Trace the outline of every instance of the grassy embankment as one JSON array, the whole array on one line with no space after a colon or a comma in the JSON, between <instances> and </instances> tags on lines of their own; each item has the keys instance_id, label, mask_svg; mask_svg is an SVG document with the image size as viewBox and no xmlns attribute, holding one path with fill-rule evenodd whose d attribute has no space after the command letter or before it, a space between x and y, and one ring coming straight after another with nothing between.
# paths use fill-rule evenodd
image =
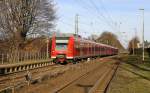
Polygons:
<instances>
[{"instance_id":1,"label":"grassy embankment","mask_svg":"<svg viewBox=\"0 0 150 93\"><path fill-rule=\"evenodd\" d=\"M150 58L148 57L147 56L144 62L143 62L141 57L139 56L124 56L120 57L120 59L121 63L119 68L108 89L107 93L150 93Z\"/></svg>"}]
</instances>

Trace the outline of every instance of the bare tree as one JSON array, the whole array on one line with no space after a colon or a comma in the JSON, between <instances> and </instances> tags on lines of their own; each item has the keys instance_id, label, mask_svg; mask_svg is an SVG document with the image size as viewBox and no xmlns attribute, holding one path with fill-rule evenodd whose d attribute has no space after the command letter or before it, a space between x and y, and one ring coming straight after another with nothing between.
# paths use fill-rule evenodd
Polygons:
<instances>
[{"instance_id":1,"label":"bare tree","mask_svg":"<svg viewBox=\"0 0 150 93\"><path fill-rule=\"evenodd\" d=\"M138 48L138 43L140 43L139 38L137 37L132 38L129 42L128 46L128 50L131 52L133 52L134 49Z\"/></svg>"},{"instance_id":2,"label":"bare tree","mask_svg":"<svg viewBox=\"0 0 150 93\"><path fill-rule=\"evenodd\" d=\"M115 34L107 31L106 31L102 33L100 37L96 40L97 42L109 45L119 48L120 51L124 51L125 50L123 46L120 42Z\"/></svg>"},{"instance_id":3,"label":"bare tree","mask_svg":"<svg viewBox=\"0 0 150 93\"><path fill-rule=\"evenodd\" d=\"M97 35L93 34L89 36L88 39L93 41L97 41L95 40L99 37Z\"/></svg>"},{"instance_id":4,"label":"bare tree","mask_svg":"<svg viewBox=\"0 0 150 93\"><path fill-rule=\"evenodd\" d=\"M50 0L1 0L0 3L0 35L4 40L9 41L9 45L14 49L19 49L23 42L24 43L28 35L35 34L41 35L42 34L48 33L48 30L48 29L53 27L53 22L55 18L55 11L53 2ZM46 28L47 30L45 30Z\"/></svg>"}]
</instances>

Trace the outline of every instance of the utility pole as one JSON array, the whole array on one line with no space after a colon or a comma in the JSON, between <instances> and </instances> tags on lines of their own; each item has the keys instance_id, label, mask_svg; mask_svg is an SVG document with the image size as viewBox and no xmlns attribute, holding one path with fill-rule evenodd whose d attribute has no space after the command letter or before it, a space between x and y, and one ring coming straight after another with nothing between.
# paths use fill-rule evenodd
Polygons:
<instances>
[{"instance_id":1,"label":"utility pole","mask_svg":"<svg viewBox=\"0 0 150 93\"><path fill-rule=\"evenodd\" d=\"M142 33L142 39L143 51L143 62L145 58L144 51L145 46L144 43L144 9L140 9L138 10L142 11L142 28L143 32L142 30L143 35Z\"/></svg>"},{"instance_id":2,"label":"utility pole","mask_svg":"<svg viewBox=\"0 0 150 93\"><path fill-rule=\"evenodd\" d=\"M75 34L78 42L77 46L78 45L79 48L80 43L79 36L78 38L79 33L78 35L79 31L79 25L78 27L79 19L79 15L77 13L75 16ZM79 54L82 55L82 52L80 50Z\"/></svg>"},{"instance_id":3,"label":"utility pole","mask_svg":"<svg viewBox=\"0 0 150 93\"><path fill-rule=\"evenodd\" d=\"M75 16L75 34L78 35L79 29L78 22L79 24L79 15L77 13Z\"/></svg>"},{"instance_id":4,"label":"utility pole","mask_svg":"<svg viewBox=\"0 0 150 93\"><path fill-rule=\"evenodd\" d=\"M47 50L46 54L47 56L47 60L49 57L49 39L48 36L46 41L47 45Z\"/></svg>"},{"instance_id":5,"label":"utility pole","mask_svg":"<svg viewBox=\"0 0 150 93\"><path fill-rule=\"evenodd\" d=\"M49 57L49 37L48 35L46 41L47 45L46 54L48 60ZM49 30L47 26L47 32ZM48 20L47 23L48 25Z\"/></svg>"}]
</instances>

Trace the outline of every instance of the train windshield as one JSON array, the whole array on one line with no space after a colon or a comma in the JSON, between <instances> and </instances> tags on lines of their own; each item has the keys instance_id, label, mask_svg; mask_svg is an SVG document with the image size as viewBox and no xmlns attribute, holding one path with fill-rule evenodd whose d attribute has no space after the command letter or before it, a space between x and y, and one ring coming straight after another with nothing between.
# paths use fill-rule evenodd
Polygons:
<instances>
[{"instance_id":1,"label":"train windshield","mask_svg":"<svg viewBox=\"0 0 150 93\"><path fill-rule=\"evenodd\" d=\"M68 43L69 39L69 37L56 37L56 50L67 50Z\"/></svg>"},{"instance_id":2,"label":"train windshield","mask_svg":"<svg viewBox=\"0 0 150 93\"><path fill-rule=\"evenodd\" d=\"M56 43L56 50L66 50L67 48L67 43Z\"/></svg>"}]
</instances>

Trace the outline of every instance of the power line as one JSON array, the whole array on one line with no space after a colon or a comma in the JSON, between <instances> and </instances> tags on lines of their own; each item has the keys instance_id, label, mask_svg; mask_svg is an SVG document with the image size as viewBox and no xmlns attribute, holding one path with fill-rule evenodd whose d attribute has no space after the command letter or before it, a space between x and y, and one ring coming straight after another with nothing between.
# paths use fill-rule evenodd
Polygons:
<instances>
[{"instance_id":1,"label":"power line","mask_svg":"<svg viewBox=\"0 0 150 93\"><path fill-rule=\"evenodd\" d=\"M90 2L91 2L91 3L94 7L98 13L98 14L100 14L98 15L99 20L101 20L101 17L103 17L105 20L104 21L107 23L108 26L109 26L116 31L116 30L119 31L119 34L120 34L120 30L117 30L117 28L116 27L114 27L114 23L111 17L104 6L104 5L101 4L103 6L103 8L105 10L105 12L107 12L108 15L110 19L112 24L110 24L110 23L104 15L104 14L100 12L99 8L96 6L96 4L91 0ZM88 6L92 7L88 3ZM79 0L83 2L83 0ZM85 9L90 10L88 8ZM84 5L86 4L84 3ZM101 15L99 16L99 15ZM100 16L102 16L100 17ZM86 3L87 4L87 3ZM85 8L85 7L84 7ZM92 12L93 12L93 11ZM92 13L93 14L93 13Z\"/></svg>"},{"instance_id":2,"label":"power line","mask_svg":"<svg viewBox=\"0 0 150 93\"><path fill-rule=\"evenodd\" d=\"M105 7L102 1L103 0L99 0L100 4L101 4L102 8L106 14L109 18L112 24L113 26L115 22L113 21L112 17L109 13L107 9ZM119 28L118 32L120 33L117 33L121 35L121 39L122 37L122 35L120 31L120 24L119 24ZM116 31L118 28L118 27L116 27ZM124 41L124 40L123 39L123 41Z\"/></svg>"},{"instance_id":3,"label":"power line","mask_svg":"<svg viewBox=\"0 0 150 93\"><path fill-rule=\"evenodd\" d=\"M65 25L70 28L74 31L73 28L74 30L73 26L74 28L74 24L72 24L65 22L62 20L60 20L61 24L62 22L64 26ZM79 29L83 31L83 32L87 32L87 30L82 28ZM79 32L80 34L80 31Z\"/></svg>"},{"instance_id":4,"label":"power line","mask_svg":"<svg viewBox=\"0 0 150 93\"><path fill-rule=\"evenodd\" d=\"M102 8L106 13L110 19L112 23L113 25L114 23L113 18L112 17L108 11L105 7L102 1L103 0L99 0L100 4L101 4Z\"/></svg>"},{"instance_id":5,"label":"power line","mask_svg":"<svg viewBox=\"0 0 150 93\"><path fill-rule=\"evenodd\" d=\"M79 24L81 25L90 26L91 25L89 21L89 24L88 22L84 22L83 19L85 19L85 16L80 14L80 18L81 17L83 18L81 19ZM72 20L73 20L73 18L67 17L67 19ZM65 19L65 16L63 16L60 18L64 17ZM87 20L87 19L86 18L86 20Z\"/></svg>"},{"instance_id":6,"label":"power line","mask_svg":"<svg viewBox=\"0 0 150 93\"><path fill-rule=\"evenodd\" d=\"M99 15L98 16L99 18L102 17L104 21L105 21L108 26L115 30L117 30L113 27L112 23L111 25L110 23L104 15L99 9L95 3L94 4L93 0L90 0L91 3L94 7Z\"/></svg>"},{"instance_id":7,"label":"power line","mask_svg":"<svg viewBox=\"0 0 150 93\"><path fill-rule=\"evenodd\" d=\"M94 17L98 17L99 21L97 21L95 20L95 22L102 24L100 23L102 19L104 21L108 20L105 18L106 20L105 20L98 15L95 15L93 16L93 15L95 12L91 11L91 9L96 8L93 5L89 4L87 2L84 2L84 0L80 0L80 2L84 3L84 5L82 4L82 8L88 11L88 13L85 13L85 14L89 14L90 13L90 16L92 14L93 17L91 19L93 19ZM107 25L109 24L110 27L114 29L112 26L111 27L108 21L104 23L107 23ZM85 7L84 5L87 5L88 7ZM90 9L89 8L90 7ZM83 18L85 18L83 17ZM91 13L90 12L91 12ZM101 15L102 15L102 14ZM100 21L100 22L99 21Z\"/></svg>"},{"instance_id":8,"label":"power line","mask_svg":"<svg viewBox=\"0 0 150 93\"><path fill-rule=\"evenodd\" d=\"M85 17L90 17L91 19L95 19L93 18L96 17L97 17L99 21L96 22L102 23L101 22L102 20L111 28L116 31L120 33L119 34L121 33L119 31L121 30L118 30L118 27L115 27L115 23L112 18L112 17L108 12L108 11L105 7L102 1L100 1L100 3L102 7L102 9L103 9L105 13L103 14L99 8L95 3L95 2L92 1L94 0L89 0L90 2L89 4L86 0L86 2L83 0L74 0L81 4L81 7L88 12L83 13L87 15L82 15L84 16L83 19L85 19ZM91 27L89 26L91 25L86 22L81 22L81 20L79 24L82 25L88 26ZM93 7L95 9L98 14L99 15L95 15L95 12L91 10L93 10ZM93 17L91 17L92 15Z\"/></svg>"},{"instance_id":9,"label":"power line","mask_svg":"<svg viewBox=\"0 0 150 93\"><path fill-rule=\"evenodd\" d=\"M88 18L89 16L92 20L94 17L99 17L99 19L102 20L104 19L102 19L98 16L93 14L96 13L91 10L91 9L95 8L83 0L76 0L79 2L77 3L82 2L82 6L81 6L83 9L89 11L83 14L87 14L82 16L85 16L83 17L84 19L87 15L88 13ZM99 21L96 22L101 23ZM92 14L93 17L91 17ZM85 7L85 5L86 5L86 6ZM89 7L86 7L87 6ZM80 15L81 15L81 14L80 13ZM96 21L96 20L95 19L95 21Z\"/></svg>"}]
</instances>

